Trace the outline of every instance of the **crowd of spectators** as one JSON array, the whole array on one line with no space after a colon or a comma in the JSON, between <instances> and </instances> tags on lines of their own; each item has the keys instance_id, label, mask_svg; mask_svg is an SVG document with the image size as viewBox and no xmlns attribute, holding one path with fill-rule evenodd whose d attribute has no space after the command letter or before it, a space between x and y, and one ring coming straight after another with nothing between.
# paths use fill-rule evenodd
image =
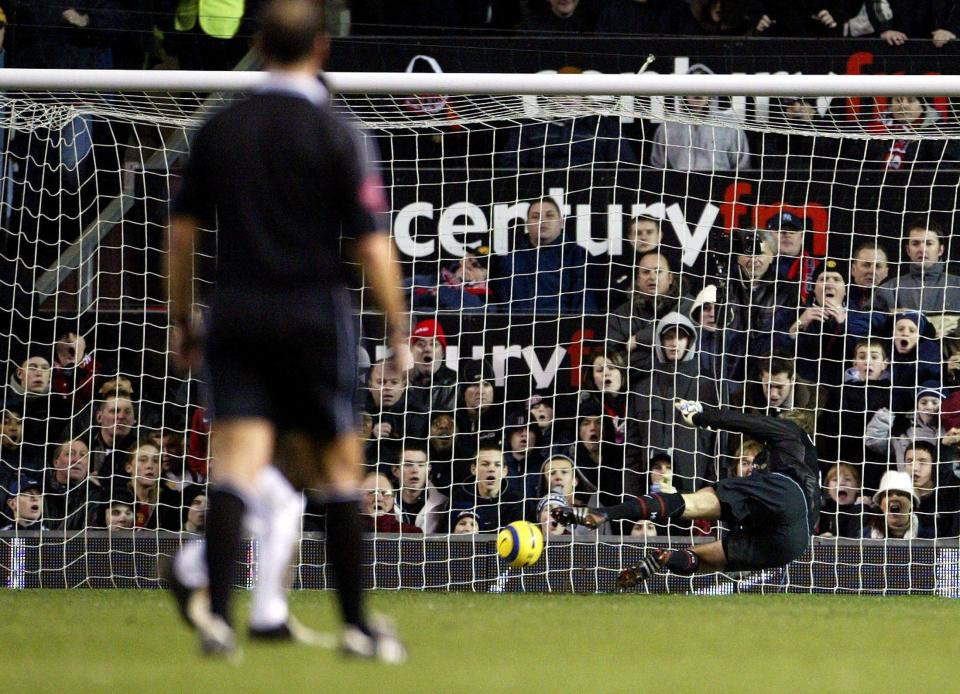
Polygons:
<instances>
[{"instance_id":1,"label":"crowd of spectators","mask_svg":"<svg viewBox=\"0 0 960 694\"><path fill-rule=\"evenodd\" d=\"M623 301L605 311L606 334L584 343L579 389L571 396L559 391L508 392L489 359L450 358L457 336L446 333L443 313L420 313L411 326L409 369L399 368L389 357L366 362L360 378L360 425L365 444L365 509L370 531L436 534L487 532L519 518L541 523L549 534L572 532L548 518L552 503L605 504L658 487L692 492L725 476L752 474L758 443L732 435L688 426L674 413L675 398L789 417L815 438L821 458L826 507L818 529L822 534L849 537L954 537L960 533L960 343L954 320L960 312L960 279L947 270L948 233L929 215L910 220L903 227L901 271L888 260L898 249L872 241L854 247L848 259L808 255L806 221L784 209L762 229L736 230L727 278L703 279L678 271L676 249L667 248L656 219L635 218L627 242L634 256L608 278ZM140 397L133 380L104 367L81 335L68 330L47 353L37 349L14 363L4 391L0 478L6 529L138 528L198 532L203 526L208 452L204 411L196 405L175 425L159 404ZM557 203L544 197L530 202L526 226L530 245L506 258L510 266L482 285L496 295L504 281L520 315L554 323L565 310L584 316L606 301L587 302L587 283L566 280L568 272L585 274L586 257L566 255ZM712 533L709 524L645 525L602 529L621 534ZM557 244L549 266L520 269L522 253ZM470 254L458 263L477 269L491 260ZM304 528L322 530L323 517L310 513ZM628 284L615 282L621 270L631 276ZM525 271L536 281L517 281Z\"/></svg>"},{"instance_id":2,"label":"crowd of spectators","mask_svg":"<svg viewBox=\"0 0 960 694\"><path fill-rule=\"evenodd\" d=\"M386 384L381 375L389 363L376 362L366 378L368 430L367 465L396 482L396 495L405 494L402 521L425 532L489 530L519 517L544 524L547 533L570 532L550 521L545 509L556 502L605 503L658 486L692 492L727 475L750 475L759 443L684 425L672 408L676 398L789 417L815 438L821 458L826 508L819 527L820 534L847 537L953 537L960 532L960 411L958 336L953 323L960 312L959 279L947 270L947 232L928 214L905 223L901 249L874 240L856 245L845 259L809 254L809 231L803 218L783 209L762 228L737 231L728 275L722 281L690 277L676 266L677 249L666 248L656 219L637 218L630 226L631 259L608 273L607 293L624 292L604 315L607 339L585 345L578 397L571 402L548 392L510 398L489 363L461 360L458 378L443 359L450 339L435 316L416 322L411 339L414 366ZM490 296L521 302L518 313L557 317L568 301L573 314L613 300L588 300L589 261L568 262L558 225L559 208L546 198L530 201L525 249L553 243L557 249L546 264L528 269L529 287L516 280L518 260L508 256L509 270L495 275L511 282L507 291L490 279ZM641 527L606 529L625 534L658 534L673 530L646 523ZM406 461L413 454L426 466L408 478ZM389 433L404 430L430 431L423 441ZM675 528L695 533L712 532L709 527L687 525ZM433 443L439 423L445 443L441 453ZM629 286L615 283L620 270L629 273ZM900 272L888 259L902 250ZM581 273L579 279L566 280L568 269Z\"/></svg>"},{"instance_id":3,"label":"crowd of spectators","mask_svg":"<svg viewBox=\"0 0 960 694\"><path fill-rule=\"evenodd\" d=\"M547 34L561 32L583 35L638 35L828 37L878 37L892 45L900 45L910 39L932 39L938 47L957 37L960 24L956 3L942 0L803 0L787 3L764 0L465 0L455 3L438 0L413 0L395 4L356 0L351 5L354 33L409 35L451 30Z\"/></svg>"},{"instance_id":4,"label":"crowd of spectators","mask_svg":"<svg viewBox=\"0 0 960 694\"><path fill-rule=\"evenodd\" d=\"M519 518L542 524L546 534L594 534L552 522L548 511L556 504L608 504L655 488L692 492L723 477L751 475L759 443L683 424L672 407L676 398L789 417L815 438L821 458L825 502L819 534L854 538L956 537L960 532L960 335L960 278L947 270L950 223L940 226L933 213L906 222L900 245L872 239L854 247L846 258L813 255L808 221L784 208L761 227L734 231L726 273L707 280L682 272L681 249L667 244L658 216L631 218L621 254L589 255L571 232L560 202L547 194L529 201L507 254L492 254L487 246L474 247L433 274L410 275L406 289L414 315L409 369L379 358L360 372L359 428L365 443L364 513L369 531L432 534L489 532ZM47 350L35 347L13 359L3 392L0 440L0 530L155 529L198 533L204 526L209 428L202 406L181 400L186 417L170 418L162 403L145 397L134 379L101 362L78 332L64 331ZM709 174L761 166L785 169L840 157L888 170L960 159L950 140L917 136L937 133L941 113L921 97L896 97L865 130L883 136L849 142L771 134L758 150L729 117L724 100L689 96L675 103L683 118L656 125L646 151L635 151L609 118L594 116L540 122L517 128L495 166L512 170L556 168L602 163ZM893 44L918 36L942 43L956 38L954 3L905 3L894 0L791 4L725 0L700 2L550 0L545 3L445 3L440 19L486 7L485 17L515 16L515 26L535 31L806 36L877 35ZM473 312L556 321L562 316L604 316L604 334L584 346L580 387L574 396L536 389L508 394L490 359L454 358L457 337L444 330L444 317ZM6 16L20 23L11 63L19 66L128 67L155 48L131 43L130 14L119 1L101 0L81 8L51 4L5 3ZM184 67L224 67L237 56L223 47L243 47L243 14L216 28L178 14L170 33ZM627 535L718 532L707 523L646 524L606 526L600 532ZM798 128L815 131L821 115L812 101L800 97L774 102L781 117ZM431 3L409 2L384 11L401 23ZM323 529L323 517L308 512L305 530ZM173 18L178 7L156 0L162 16Z\"/></svg>"},{"instance_id":5,"label":"crowd of spectators","mask_svg":"<svg viewBox=\"0 0 960 694\"><path fill-rule=\"evenodd\" d=\"M251 0L218 3L215 14L200 15L201 3L187 0L91 0L82 4L65 1L3 0L0 4L0 47L5 67L88 69L141 69L158 67L207 70L232 69L249 50L255 17L262 0Z\"/></svg>"},{"instance_id":6,"label":"crowd of spectators","mask_svg":"<svg viewBox=\"0 0 960 694\"><path fill-rule=\"evenodd\" d=\"M932 40L938 48L960 36L960 4L947 0L803 0L789 4L767 0L458 0L407 0L399 4L371 0L342 0L329 3L332 27L345 26L351 34L408 35L488 32L514 35L565 32L585 36L594 35L840 37L878 37L894 46L912 39ZM53 68L132 69L176 66L185 69L232 69L250 48L254 20L262 0L219 2L215 14L201 14L201 4L190 0L94 0L86 3L4 0L0 5L0 48L11 48L3 58L7 67Z\"/></svg>"}]
</instances>

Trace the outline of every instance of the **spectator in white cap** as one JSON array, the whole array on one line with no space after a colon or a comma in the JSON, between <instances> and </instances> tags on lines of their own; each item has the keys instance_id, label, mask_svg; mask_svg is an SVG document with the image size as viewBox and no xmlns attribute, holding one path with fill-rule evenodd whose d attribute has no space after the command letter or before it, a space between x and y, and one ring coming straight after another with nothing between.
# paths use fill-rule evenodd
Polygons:
<instances>
[{"instance_id":1,"label":"spectator in white cap","mask_svg":"<svg viewBox=\"0 0 960 694\"><path fill-rule=\"evenodd\" d=\"M929 529L921 528L918 518L914 512L914 506L919 504L919 499L913 487L911 476L905 472L887 471L881 480L879 489L873 498L874 505L879 509L880 513L874 515L870 523L865 529L864 537L879 539L889 538L912 539L924 537L932 538L933 534Z\"/></svg>"}]
</instances>

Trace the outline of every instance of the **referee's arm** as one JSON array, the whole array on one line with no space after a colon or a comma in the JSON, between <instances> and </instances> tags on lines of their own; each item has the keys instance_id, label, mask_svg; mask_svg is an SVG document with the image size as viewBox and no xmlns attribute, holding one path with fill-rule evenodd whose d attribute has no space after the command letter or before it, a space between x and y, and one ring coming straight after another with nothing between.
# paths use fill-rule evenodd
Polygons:
<instances>
[{"instance_id":1,"label":"referee's arm","mask_svg":"<svg viewBox=\"0 0 960 694\"><path fill-rule=\"evenodd\" d=\"M187 215L174 215L170 220L168 240L167 266L169 311L170 324L176 329L174 351L179 354L189 367L199 365L199 344L192 325L193 295L193 254L199 235L199 223L194 217Z\"/></svg>"},{"instance_id":2,"label":"referee's arm","mask_svg":"<svg viewBox=\"0 0 960 694\"><path fill-rule=\"evenodd\" d=\"M363 269L365 281L370 287L377 303L385 315L386 319L388 344L396 357L405 354L406 346L405 332L406 328L403 296L400 289L402 281L399 265L395 257L396 250L393 242L385 231L375 231L363 235L355 241L355 255Z\"/></svg>"}]
</instances>

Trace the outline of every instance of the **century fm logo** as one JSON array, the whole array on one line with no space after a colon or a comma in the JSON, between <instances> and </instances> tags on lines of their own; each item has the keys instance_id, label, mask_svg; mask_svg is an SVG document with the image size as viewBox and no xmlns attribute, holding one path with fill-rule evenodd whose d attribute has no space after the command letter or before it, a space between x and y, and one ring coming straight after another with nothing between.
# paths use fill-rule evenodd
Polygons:
<instances>
[{"instance_id":1,"label":"century fm logo","mask_svg":"<svg viewBox=\"0 0 960 694\"><path fill-rule=\"evenodd\" d=\"M399 209L393 219L392 232L399 251L410 259L426 258L441 253L456 258L463 257L467 251L487 244L495 255L509 254L512 229L516 223L524 223L530 203L522 201L483 206L462 199L439 209L430 201L412 202ZM685 266L694 266L705 245L710 232L720 212L720 208L708 201L702 207L696 220L687 220L680 203L632 203L627 211L620 203L607 204L605 212L606 233L603 237L593 229L595 215L591 204L568 204L564 188L550 188L547 195L556 201L567 224L572 224L576 241L590 256L622 253L624 241L625 211L630 217L645 216L659 220L671 228L683 250L682 261ZM426 220L437 232L422 236L414 232L419 220Z\"/></svg>"}]
</instances>

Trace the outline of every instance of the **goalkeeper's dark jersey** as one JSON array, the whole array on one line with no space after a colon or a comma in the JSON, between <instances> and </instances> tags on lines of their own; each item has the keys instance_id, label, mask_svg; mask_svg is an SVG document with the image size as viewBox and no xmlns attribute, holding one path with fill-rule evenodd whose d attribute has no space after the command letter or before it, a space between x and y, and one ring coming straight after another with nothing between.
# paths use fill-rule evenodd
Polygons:
<instances>
[{"instance_id":1,"label":"goalkeeper's dark jersey","mask_svg":"<svg viewBox=\"0 0 960 694\"><path fill-rule=\"evenodd\" d=\"M814 524L819 516L821 501L818 455L812 439L797 425L789 420L760 415L749 415L727 408L709 408L694 416L696 425L743 433L763 444L764 448L754 461L758 468L784 474L798 483L806 496L809 513L808 517Z\"/></svg>"}]
</instances>

